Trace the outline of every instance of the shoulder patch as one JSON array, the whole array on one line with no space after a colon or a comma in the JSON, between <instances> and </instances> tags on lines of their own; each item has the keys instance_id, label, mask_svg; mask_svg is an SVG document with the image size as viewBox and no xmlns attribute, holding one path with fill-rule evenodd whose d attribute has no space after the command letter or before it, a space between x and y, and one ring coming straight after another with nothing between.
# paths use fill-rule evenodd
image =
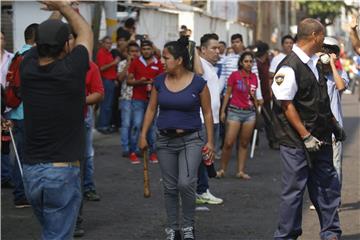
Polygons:
<instances>
[{"instance_id":1,"label":"shoulder patch","mask_svg":"<svg viewBox=\"0 0 360 240\"><path fill-rule=\"evenodd\" d=\"M277 74L276 74L274 78L275 82L280 86L283 82L285 77L285 75L281 73Z\"/></svg>"}]
</instances>

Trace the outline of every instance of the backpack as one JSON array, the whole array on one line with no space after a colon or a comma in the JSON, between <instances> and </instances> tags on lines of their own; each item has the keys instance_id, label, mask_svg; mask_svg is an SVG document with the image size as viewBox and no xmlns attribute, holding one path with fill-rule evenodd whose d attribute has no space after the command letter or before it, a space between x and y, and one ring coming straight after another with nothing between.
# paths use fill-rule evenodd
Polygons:
<instances>
[{"instance_id":1,"label":"backpack","mask_svg":"<svg viewBox=\"0 0 360 240\"><path fill-rule=\"evenodd\" d=\"M6 106L12 108L17 108L20 104L22 100L21 101L20 84L20 70L19 72L20 64L23 59L23 54L16 53L11 62L9 66L8 71L6 76L5 93L5 98Z\"/></svg>"}]
</instances>

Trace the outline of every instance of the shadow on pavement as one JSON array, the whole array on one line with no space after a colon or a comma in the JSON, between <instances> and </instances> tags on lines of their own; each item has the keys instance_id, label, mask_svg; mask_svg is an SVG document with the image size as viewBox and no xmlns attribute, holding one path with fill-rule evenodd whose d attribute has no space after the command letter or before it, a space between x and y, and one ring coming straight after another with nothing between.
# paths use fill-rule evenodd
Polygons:
<instances>
[{"instance_id":1,"label":"shadow on pavement","mask_svg":"<svg viewBox=\"0 0 360 240\"><path fill-rule=\"evenodd\" d=\"M360 239L360 234L354 234L350 235L345 235L341 236L341 239L344 240L356 240Z\"/></svg>"},{"instance_id":2,"label":"shadow on pavement","mask_svg":"<svg viewBox=\"0 0 360 240\"><path fill-rule=\"evenodd\" d=\"M341 211L345 211L358 210L360 209L360 201L356 201L358 202L350 203L346 203L341 205ZM358 239L360 239L359 237Z\"/></svg>"}]
</instances>

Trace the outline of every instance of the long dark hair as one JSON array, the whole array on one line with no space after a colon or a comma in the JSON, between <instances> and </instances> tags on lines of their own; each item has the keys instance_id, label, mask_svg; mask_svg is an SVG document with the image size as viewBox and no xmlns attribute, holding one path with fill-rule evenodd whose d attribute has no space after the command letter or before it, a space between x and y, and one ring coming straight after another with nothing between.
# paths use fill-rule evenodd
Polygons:
<instances>
[{"instance_id":1,"label":"long dark hair","mask_svg":"<svg viewBox=\"0 0 360 240\"><path fill-rule=\"evenodd\" d=\"M173 41L169 42L164 45L164 49L165 47L175 59L179 59L181 57L183 61L182 60L182 64L186 69L191 71L188 66L189 66L190 60L189 52L188 50L189 40L187 37L183 36L176 41Z\"/></svg>"},{"instance_id":2,"label":"long dark hair","mask_svg":"<svg viewBox=\"0 0 360 240\"><path fill-rule=\"evenodd\" d=\"M243 60L244 60L246 56L250 56L254 61L254 55L249 51L244 51L246 52L242 53L239 59L238 64L238 70L242 70L243 68L243 66L241 64Z\"/></svg>"}]
</instances>

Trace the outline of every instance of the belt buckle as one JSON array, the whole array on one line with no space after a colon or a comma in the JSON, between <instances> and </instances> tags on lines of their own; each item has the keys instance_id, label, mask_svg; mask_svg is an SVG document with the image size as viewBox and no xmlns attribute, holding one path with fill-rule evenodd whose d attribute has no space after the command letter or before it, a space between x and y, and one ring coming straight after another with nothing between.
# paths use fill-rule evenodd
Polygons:
<instances>
[{"instance_id":1,"label":"belt buckle","mask_svg":"<svg viewBox=\"0 0 360 240\"><path fill-rule=\"evenodd\" d=\"M74 161L76 162L55 162L51 164L55 167L80 167L80 162L78 161Z\"/></svg>"}]
</instances>

